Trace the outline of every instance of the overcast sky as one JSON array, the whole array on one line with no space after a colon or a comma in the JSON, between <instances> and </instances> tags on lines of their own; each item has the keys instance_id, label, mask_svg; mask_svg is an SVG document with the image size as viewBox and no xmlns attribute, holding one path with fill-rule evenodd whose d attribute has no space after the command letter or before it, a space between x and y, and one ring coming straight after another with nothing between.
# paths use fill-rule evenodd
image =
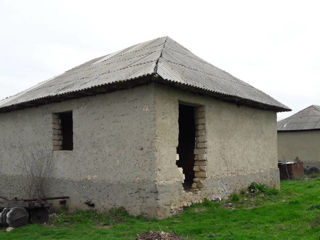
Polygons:
<instances>
[{"instance_id":1,"label":"overcast sky","mask_svg":"<svg viewBox=\"0 0 320 240\"><path fill-rule=\"evenodd\" d=\"M0 0L0 99L7 97L63 72L90 59L110 53L140 42L163 36L169 36L202 58L267 93L292 109L292 113L282 113L278 115L279 120L312 104L320 104L320 1L296 1L272 0L260 1L256 0L248 1L241 0L231 1L226 0L214 1L161 0L155 1L123 0L93 1L69 0L35 1Z\"/></svg>"}]
</instances>

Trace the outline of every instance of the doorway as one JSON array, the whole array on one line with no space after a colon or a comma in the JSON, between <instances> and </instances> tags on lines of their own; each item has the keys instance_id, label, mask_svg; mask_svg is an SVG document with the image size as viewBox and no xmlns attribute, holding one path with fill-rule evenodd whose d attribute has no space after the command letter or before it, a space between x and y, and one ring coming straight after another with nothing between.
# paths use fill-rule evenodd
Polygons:
<instances>
[{"instance_id":1,"label":"doorway","mask_svg":"<svg viewBox=\"0 0 320 240\"><path fill-rule=\"evenodd\" d=\"M194 151L195 147L195 134L196 130L195 125L195 107L189 106L190 105L179 104L179 137L177 151L179 158L176 163L178 167L182 168L185 179L183 184L184 190L191 190L191 189L195 175L194 169L195 157Z\"/></svg>"}]
</instances>

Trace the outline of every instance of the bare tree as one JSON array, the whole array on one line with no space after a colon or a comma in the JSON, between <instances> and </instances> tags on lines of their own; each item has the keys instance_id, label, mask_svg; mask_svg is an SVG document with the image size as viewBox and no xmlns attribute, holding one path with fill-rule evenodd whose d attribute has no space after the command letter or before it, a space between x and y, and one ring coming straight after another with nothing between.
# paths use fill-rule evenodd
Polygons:
<instances>
[{"instance_id":1,"label":"bare tree","mask_svg":"<svg viewBox=\"0 0 320 240\"><path fill-rule=\"evenodd\" d=\"M24 187L26 191L26 195L31 198L44 198L46 194L46 190L48 185L48 181L52 170L52 160L53 156L52 151L48 150L45 148L37 148L30 152L23 154L22 163L22 169L23 175L25 179L24 183Z\"/></svg>"}]
</instances>

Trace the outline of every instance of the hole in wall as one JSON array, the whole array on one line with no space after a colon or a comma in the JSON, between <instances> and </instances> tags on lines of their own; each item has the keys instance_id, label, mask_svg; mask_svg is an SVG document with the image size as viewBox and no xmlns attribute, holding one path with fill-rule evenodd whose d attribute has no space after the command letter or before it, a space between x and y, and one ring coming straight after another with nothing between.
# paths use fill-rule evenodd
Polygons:
<instances>
[{"instance_id":1,"label":"hole in wall","mask_svg":"<svg viewBox=\"0 0 320 240\"><path fill-rule=\"evenodd\" d=\"M53 114L53 144L54 150L73 150L73 116L72 111L67 111L69 112L65 112L57 113Z\"/></svg>"},{"instance_id":2,"label":"hole in wall","mask_svg":"<svg viewBox=\"0 0 320 240\"><path fill-rule=\"evenodd\" d=\"M182 168L185 179L183 183L184 190L191 190L195 174L193 169L195 160L194 154L195 144L195 107L190 106L181 104L179 104L179 141L177 149L177 159L176 163L178 167Z\"/></svg>"}]
</instances>

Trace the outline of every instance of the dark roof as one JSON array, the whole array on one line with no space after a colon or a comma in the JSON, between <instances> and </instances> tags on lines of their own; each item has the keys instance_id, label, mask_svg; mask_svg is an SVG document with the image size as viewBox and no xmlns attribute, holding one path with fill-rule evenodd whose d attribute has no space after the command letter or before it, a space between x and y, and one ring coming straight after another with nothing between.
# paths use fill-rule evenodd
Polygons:
<instances>
[{"instance_id":1,"label":"dark roof","mask_svg":"<svg viewBox=\"0 0 320 240\"><path fill-rule=\"evenodd\" d=\"M125 88L137 84L144 84L152 81L156 81L173 86L210 95L229 101L275 111L287 111L290 109L268 95L222 70L204 61L176 42L168 37L163 37L135 45L120 51L98 58L92 60L70 70L52 79L43 82L27 90L16 95L0 101L0 112L9 111L16 109L32 106L100 93L120 88Z\"/></svg>"},{"instance_id":2,"label":"dark roof","mask_svg":"<svg viewBox=\"0 0 320 240\"><path fill-rule=\"evenodd\" d=\"M293 131L314 130L320 130L320 106L314 105L312 105L308 107L289 117L278 122L277 127L278 127L278 131Z\"/></svg>"}]
</instances>

